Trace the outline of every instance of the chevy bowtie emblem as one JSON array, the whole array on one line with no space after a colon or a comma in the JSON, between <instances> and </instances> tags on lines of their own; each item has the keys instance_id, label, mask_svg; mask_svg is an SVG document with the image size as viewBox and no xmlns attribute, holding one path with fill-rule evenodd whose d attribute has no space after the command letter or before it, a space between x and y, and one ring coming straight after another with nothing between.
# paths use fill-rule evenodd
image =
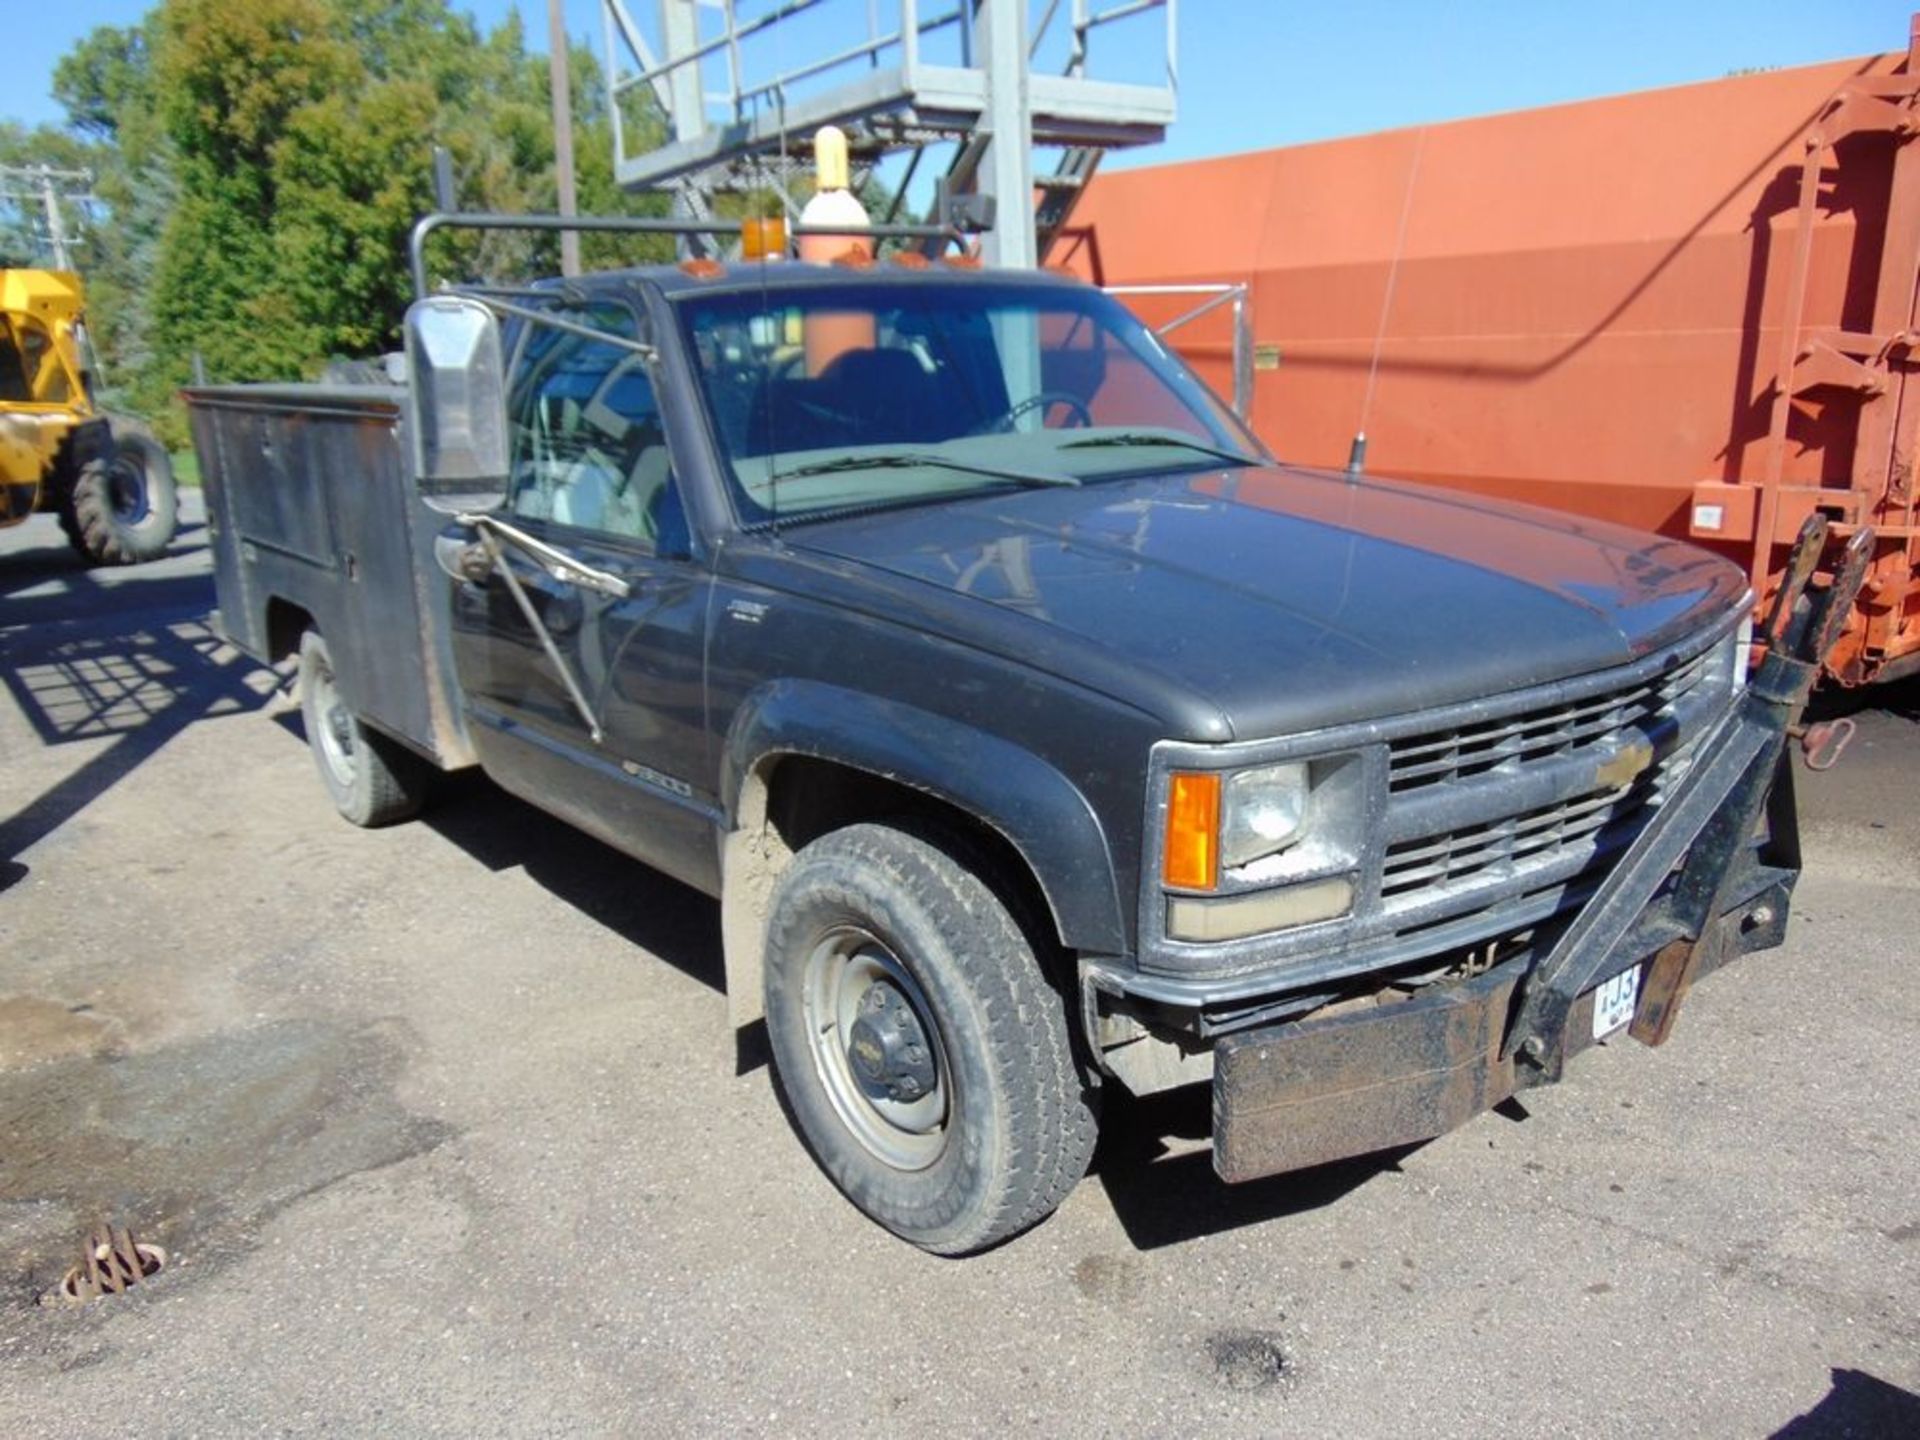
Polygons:
<instances>
[{"instance_id":1,"label":"chevy bowtie emblem","mask_svg":"<svg viewBox=\"0 0 1920 1440\"><path fill-rule=\"evenodd\" d=\"M1605 789L1618 789L1626 786L1651 766L1654 758L1652 747L1644 742L1636 742L1621 749L1615 756L1598 767L1595 773L1595 786Z\"/></svg>"}]
</instances>

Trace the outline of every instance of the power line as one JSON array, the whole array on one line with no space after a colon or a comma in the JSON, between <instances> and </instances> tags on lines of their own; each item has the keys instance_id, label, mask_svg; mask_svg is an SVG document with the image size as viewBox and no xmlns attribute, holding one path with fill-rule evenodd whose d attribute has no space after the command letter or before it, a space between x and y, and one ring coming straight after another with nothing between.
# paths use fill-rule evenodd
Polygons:
<instances>
[{"instance_id":1,"label":"power line","mask_svg":"<svg viewBox=\"0 0 1920 1440\"><path fill-rule=\"evenodd\" d=\"M43 164L24 166L0 166L0 201L10 202L29 212L36 206L41 210L45 239L51 252L54 269L72 270L68 233L63 214L63 207L71 206L83 212L98 201L92 192L93 174L84 169L62 169Z\"/></svg>"}]
</instances>

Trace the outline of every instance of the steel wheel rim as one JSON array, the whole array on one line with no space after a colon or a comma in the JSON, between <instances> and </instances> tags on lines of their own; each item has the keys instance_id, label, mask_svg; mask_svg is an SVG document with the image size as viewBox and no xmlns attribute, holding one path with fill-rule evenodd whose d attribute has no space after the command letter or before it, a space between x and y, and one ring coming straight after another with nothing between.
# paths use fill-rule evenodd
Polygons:
<instances>
[{"instance_id":1,"label":"steel wheel rim","mask_svg":"<svg viewBox=\"0 0 1920 1440\"><path fill-rule=\"evenodd\" d=\"M323 663L316 663L309 679L318 744L322 758L330 773L344 786L352 785L357 765L353 719L337 689L330 668Z\"/></svg>"},{"instance_id":2,"label":"steel wheel rim","mask_svg":"<svg viewBox=\"0 0 1920 1440\"><path fill-rule=\"evenodd\" d=\"M902 1171L922 1171L935 1163L946 1148L951 1090L950 1072L939 1030L919 986L885 944L864 930L850 927L835 930L818 942L805 961L802 990L802 1017L814 1066L829 1101L844 1126L875 1159ZM890 984L904 996L932 1047L936 1078L932 1090L911 1102L872 1097L855 1075L848 1051L856 1008L865 991L878 981Z\"/></svg>"},{"instance_id":3,"label":"steel wheel rim","mask_svg":"<svg viewBox=\"0 0 1920 1440\"><path fill-rule=\"evenodd\" d=\"M108 486L110 507L116 519L126 525L138 525L148 517L150 510L144 468L123 455L115 458L108 471Z\"/></svg>"}]
</instances>

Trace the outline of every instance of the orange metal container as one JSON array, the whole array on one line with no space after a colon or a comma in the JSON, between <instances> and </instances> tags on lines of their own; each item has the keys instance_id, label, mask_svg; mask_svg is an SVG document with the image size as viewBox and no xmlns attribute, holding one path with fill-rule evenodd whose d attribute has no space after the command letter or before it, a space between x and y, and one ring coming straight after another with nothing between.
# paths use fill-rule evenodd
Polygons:
<instances>
[{"instance_id":1,"label":"orange metal container","mask_svg":"<svg viewBox=\"0 0 1920 1440\"><path fill-rule=\"evenodd\" d=\"M1048 256L1103 284L1242 282L1249 286L1255 354L1252 422L1285 459L1344 466L1356 431L1368 435L1367 469L1609 518L1707 543L1748 565L1763 604L1801 521L1815 507L1830 513L1839 539L1866 522L1881 536L1866 591L1831 668L1847 684L1920 669L1920 549L1912 472L1920 394L1915 286L1920 250L1920 68L1911 51L1403 131L1100 176ZM1221 311L1169 336L1223 394L1231 392L1229 318ZM1189 301L1145 296L1131 300L1148 321L1165 322Z\"/></svg>"}]
</instances>

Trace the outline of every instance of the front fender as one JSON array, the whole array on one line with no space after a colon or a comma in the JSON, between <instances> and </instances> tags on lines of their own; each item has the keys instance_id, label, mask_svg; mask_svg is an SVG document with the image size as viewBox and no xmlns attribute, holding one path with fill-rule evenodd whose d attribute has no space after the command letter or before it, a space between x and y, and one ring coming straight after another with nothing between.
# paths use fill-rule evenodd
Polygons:
<instances>
[{"instance_id":1,"label":"front fender","mask_svg":"<svg viewBox=\"0 0 1920 1440\"><path fill-rule=\"evenodd\" d=\"M739 824L742 786L766 757L781 754L808 756L862 770L936 796L991 826L1019 852L1037 879L1064 945L1101 954L1119 954L1126 948L1122 908L1107 838L1099 819L1077 786L1052 765L1016 744L957 721L901 703L820 682L781 679L749 695L730 728L722 770L722 802L731 828Z\"/></svg>"}]
</instances>

